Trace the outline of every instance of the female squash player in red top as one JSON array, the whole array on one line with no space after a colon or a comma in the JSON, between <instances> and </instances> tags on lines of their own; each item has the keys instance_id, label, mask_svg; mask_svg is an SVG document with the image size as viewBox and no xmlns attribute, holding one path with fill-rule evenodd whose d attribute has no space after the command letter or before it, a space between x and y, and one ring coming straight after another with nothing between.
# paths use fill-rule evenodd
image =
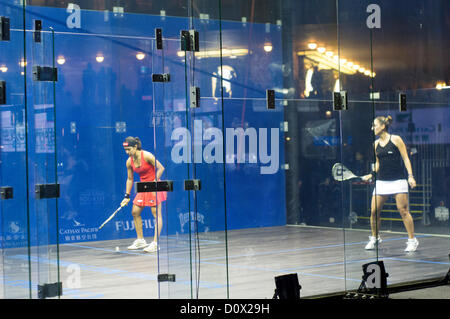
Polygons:
<instances>
[{"instance_id":1,"label":"female squash player in red top","mask_svg":"<svg viewBox=\"0 0 450 319\"><path fill-rule=\"evenodd\" d=\"M133 201L132 214L134 220L137 238L130 247L126 247L130 250L142 249L146 252L154 252L159 250L158 240L162 227L161 203L167 199L167 192L144 192L137 194ZM136 172L140 177L140 182L149 181L155 181L159 180L164 170L164 168L160 162L156 160L155 156L149 152L142 149L141 140L136 137L127 137L122 145L129 157L126 163L127 170L126 193L121 205L124 206L128 204L130 200L130 194L133 184L133 172ZM153 243L149 244L144 240L143 233L141 213L146 206L150 207L153 215L156 220L156 226Z\"/></svg>"}]
</instances>

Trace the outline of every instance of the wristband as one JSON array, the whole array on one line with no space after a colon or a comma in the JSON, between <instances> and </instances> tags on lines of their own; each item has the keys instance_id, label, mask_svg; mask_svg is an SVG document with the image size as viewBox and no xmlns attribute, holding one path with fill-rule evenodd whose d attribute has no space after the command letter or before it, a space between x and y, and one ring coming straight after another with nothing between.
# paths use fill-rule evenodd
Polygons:
<instances>
[{"instance_id":1,"label":"wristband","mask_svg":"<svg viewBox=\"0 0 450 319\"><path fill-rule=\"evenodd\" d=\"M126 193L125 192L124 198L130 198L130 194Z\"/></svg>"},{"instance_id":2,"label":"wristband","mask_svg":"<svg viewBox=\"0 0 450 319\"><path fill-rule=\"evenodd\" d=\"M409 173L408 178L414 178L414 177L411 173L410 175Z\"/></svg>"}]
</instances>

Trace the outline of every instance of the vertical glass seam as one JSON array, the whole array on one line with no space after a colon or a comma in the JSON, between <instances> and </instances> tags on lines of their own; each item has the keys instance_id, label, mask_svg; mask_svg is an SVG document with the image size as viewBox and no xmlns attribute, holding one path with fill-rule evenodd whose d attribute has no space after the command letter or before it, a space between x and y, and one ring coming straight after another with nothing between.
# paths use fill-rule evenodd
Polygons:
<instances>
[{"instance_id":1,"label":"vertical glass seam","mask_svg":"<svg viewBox=\"0 0 450 319\"><path fill-rule=\"evenodd\" d=\"M30 208L29 203L30 199L29 188L29 170L28 159L29 155L28 150L29 145L28 140L28 118L27 95L27 65L26 42L26 1L23 1L22 7L23 39L23 43L24 75L24 118L25 140L25 166L26 188L26 204L27 226L27 242L29 282L29 298L32 299L32 287L31 264L31 251L30 216Z\"/></svg>"},{"instance_id":2,"label":"vertical glass seam","mask_svg":"<svg viewBox=\"0 0 450 319\"><path fill-rule=\"evenodd\" d=\"M228 253L228 245L227 222L227 207L226 178L226 169L225 162L226 158L225 146L225 142L223 142L222 145L223 150L222 154L223 158L223 163L222 165L223 169L224 191L223 190L224 198L224 219L225 241L225 249L226 263L227 299L229 299L229 276ZM220 87L221 101L222 133L225 140L225 135L223 134L225 122L224 119L224 106L223 83L223 67L222 44L222 0L218 0L219 10L219 46L220 54L219 56L221 73L220 76Z\"/></svg>"},{"instance_id":3,"label":"vertical glass seam","mask_svg":"<svg viewBox=\"0 0 450 319\"><path fill-rule=\"evenodd\" d=\"M54 78L52 82L53 88L53 98L54 132L54 164L55 184L58 184L58 171L57 166L58 168L57 153L57 141L56 118L56 81ZM56 252L57 270L56 268L57 276L57 283L61 282L60 281L60 267L59 244L59 215L58 196L55 200L55 220L56 242ZM54 28L50 27L51 31L52 49L52 67L55 71L55 39ZM60 287L58 284L58 298L60 298L63 292L59 290Z\"/></svg>"}]
</instances>

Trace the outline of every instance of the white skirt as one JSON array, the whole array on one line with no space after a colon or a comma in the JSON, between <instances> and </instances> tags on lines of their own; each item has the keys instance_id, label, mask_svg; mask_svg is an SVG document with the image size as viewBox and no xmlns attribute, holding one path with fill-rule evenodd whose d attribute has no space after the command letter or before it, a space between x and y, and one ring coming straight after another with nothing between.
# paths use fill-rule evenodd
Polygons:
<instances>
[{"instance_id":1,"label":"white skirt","mask_svg":"<svg viewBox=\"0 0 450 319\"><path fill-rule=\"evenodd\" d=\"M408 183L406 179L401 179L399 180L389 181L385 181L377 180L373 191L373 195L390 195L402 193L408 193Z\"/></svg>"}]
</instances>

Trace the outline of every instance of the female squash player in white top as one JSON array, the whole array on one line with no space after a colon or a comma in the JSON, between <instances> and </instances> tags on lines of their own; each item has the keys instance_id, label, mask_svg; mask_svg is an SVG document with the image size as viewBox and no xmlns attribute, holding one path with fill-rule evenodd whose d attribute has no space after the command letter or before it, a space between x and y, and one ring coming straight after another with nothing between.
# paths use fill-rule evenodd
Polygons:
<instances>
[{"instance_id":1,"label":"female squash player in white top","mask_svg":"<svg viewBox=\"0 0 450 319\"><path fill-rule=\"evenodd\" d=\"M391 195L395 195L396 205L408 234L408 238L406 252L411 252L415 251L419 243L414 234L414 223L411 215L409 211L408 188L408 184L412 189L417 185L413 175L411 163L408 156L406 147L401 137L397 135L389 134L388 129L393 120L391 116L384 117L380 116L374 119L372 129L375 135L379 137L374 143L376 157L376 161L374 171L370 174L363 176L363 180L370 180L376 173L376 182L372 197L370 222L371 226L372 236L369 236L369 242L364 248L368 250L373 249L382 241L378 233L380 226L380 213L386 201ZM407 172L408 176L406 179L405 168Z\"/></svg>"}]
</instances>

